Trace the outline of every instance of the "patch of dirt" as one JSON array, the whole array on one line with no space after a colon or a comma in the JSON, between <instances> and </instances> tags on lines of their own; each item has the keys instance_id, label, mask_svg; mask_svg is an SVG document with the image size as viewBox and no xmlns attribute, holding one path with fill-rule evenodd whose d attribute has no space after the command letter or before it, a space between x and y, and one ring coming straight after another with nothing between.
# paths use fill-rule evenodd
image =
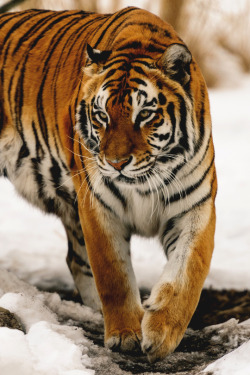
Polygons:
<instances>
[{"instance_id":1,"label":"patch of dirt","mask_svg":"<svg viewBox=\"0 0 250 375\"><path fill-rule=\"evenodd\" d=\"M241 322L250 318L250 291L248 290L243 291L229 290L221 290L221 291L209 289L204 289L202 292L199 304L193 317L190 323L189 327L195 329L201 329L207 326L221 323L233 318L237 319Z\"/></svg>"},{"instance_id":2,"label":"patch of dirt","mask_svg":"<svg viewBox=\"0 0 250 375\"><path fill-rule=\"evenodd\" d=\"M0 327L9 327L7 328L17 329L22 331L25 332L23 327L22 325L16 316L8 310L4 308L0 307Z\"/></svg>"}]
</instances>

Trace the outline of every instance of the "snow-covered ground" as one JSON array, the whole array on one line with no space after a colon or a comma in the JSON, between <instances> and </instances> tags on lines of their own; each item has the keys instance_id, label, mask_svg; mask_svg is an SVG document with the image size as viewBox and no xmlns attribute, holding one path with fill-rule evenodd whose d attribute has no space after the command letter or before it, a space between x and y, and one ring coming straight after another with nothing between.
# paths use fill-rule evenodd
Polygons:
<instances>
[{"instance_id":1,"label":"snow-covered ground","mask_svg":"<svg viewBox=\"0 0 250 375\"><path fill-rule=\"evenodd\" d=\"M16 313L26 330L26 336L20 331L0 327L0 375L78 375L93 374L111 359L106 351L94 360L87 354L95 351L95 345L84 336L84 332L74 325L75 321L102 323L102 317L88 308L72 302L61 301L59 295L38 291L33 285L43 289L51 289L72 288L73 282L65 262L66 252L66 239L62 225L54 216L46 216L19 198L13 190L12 186L5 178L0 181L0 305ZM217 289L227 288L250 289L250 151L250 81L249 77L244 80L242 85L233 89L211 91L210 95L217 170L219 187L217 199L217 225L215 249L210 272L205 285ZM144 287L151 287L160 274L165 262L162 250L156 240L144 240L140 238L133 238L132 245L133 262L139 286ZM250 375L250 341L211 365L206 369L217 375ZM237 369L232 370L234 361L237 362ZM116 368L113 373L118 375L120 370Z\"/></svg>"}]
</instances>

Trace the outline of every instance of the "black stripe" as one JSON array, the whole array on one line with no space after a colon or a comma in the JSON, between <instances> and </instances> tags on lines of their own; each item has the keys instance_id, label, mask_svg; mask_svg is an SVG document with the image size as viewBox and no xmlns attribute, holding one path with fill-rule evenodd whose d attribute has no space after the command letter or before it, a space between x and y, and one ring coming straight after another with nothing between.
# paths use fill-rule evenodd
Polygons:
<instances>
[{"instance_id":1,"label":"black stripe","mask_svg":"<svg viewBox=\"0 0 250 375\"><path fill-rule=\"evenodd\" d=\"M147 143L152 147L156 149L161 150L161 147L154 145L148 140L147 139ZM160 159L160 158L159 157L159 159Z\"/></svg>"},{"instance_id":2,"label":"black stripe","mask_svg":"<svg viewBox=\"0 0 250 375\"><path fill-rule=\"evenodd\" d=\"M175 194L169 198L168 203L172 203L185 198L185 197L189 195L193 192L198 188L200 187L203 182L206 178L214 163L214 156L210 164L201 177L197 182L184 190Z\"/></svg>"},{"instance_id":3,"label":"black stripe","mask_svg":"<svg viewBox=\"0 0 250 375\"><path fill-rule=\"evenodd\" d=\"M145 101L143 105L141 106L143 107L150 106L154 106L152 105L157 104L157 100L158 99L154 98L150 101ZM142 93L142 90L139 90L140 93Z\"/></svg>"},{"instance_id":4,"label":"black stripe","mask_svg":"<svg viewBox=\"0 0 250 375\"><path fill-rule=\"evenodd\" d=\"M6 65L6 61L8 57L9 53L10 43L10 41L9 41L5 49L3 60L1 71L1 82L3 86L4 84L4 68ZM1 52L2 54L2 51Z\"/></svg>"},{"instance_id":5,"label":"black stripe","mask_svg":"<svg viewBox=\"0 0 250 375\"><path fill-rule=\"evenodd\" d=\"M138 73L143 75L147 75L146 74L143 69L139 66L133 66L133 70Z\"/></svg>"},{"instance_id":6,"label":"black stripe","mask_svg":"<svg viewBox=\"0 0 250 375\"><path fill-rule=\"evenodd\" d=\"M171 144L174 143L175 138L176 126L176 119L174 111L175 110L174 103L172 102L170 102L167 107L167 113L169 114L172 127L172 135L169 143Z\"/></svg>"},{"instance_id":7,"label":"black stripe","mask_svg":"<svg viewBox=\"0 0 250 375\"><path fill-rule=\"evenodd\" d=\"M53 37L50 42L50 48L48 51L48 55L45 61L44 62L44 67L43 71L46 72L48 71L48 64L51 57L55 51L55 49L59 44L64 36L70 28L79 22L79 15L75 20L75 18L69 20L67 24L64 24L61 28L57 29L57 31L53 36ZM72 18L72 15L65 15L65 16L61 18L64 20L69 17L71 16L71 18ZM55 22L59 20L54 21Z\"/></svg>"},{"instance_id":8,"label":"black stripe","mask_svg":"<svg viewBox=\"0 0 250 375\"><path fill-rule=\"evenodd\" d=\"M38 135L34 121L32 121L32 129L34 134L36 145L36 156L38 160L39 161L44 158L45 153L43 149L40 141Z\"/></svg>"},{"instance_id":9,"label":"black stripe","mask_svg":"<svg viewBox=\"0 0 250 375\"><path fill-rule=\"evenodd\" d=\"M165 236L174 228L178 219L182 217L182 214L178 215L177 215L173 217L167 221L166 225L161 238L161 241L163 244Z\"/></svg>"},{"instance_id":10,"label":"black stripe","mask_svg":"<svg viewBox=\"0 0 250 375\"><path fill-rule=\"evenodd\" d=\"M201 159L198 161L197 165L193 167L191 171L186 175L184 176L186 177L192 174L197 167L202 163L206 156L211 142L211 136L212 136L210 132L210 135L204 152ZM189 161L192 162L196 155L194 155L194 157Z\"/></svg>"},{"instance_id":11,"label":"black stripe","mask_svg":"<svg viewBox=\"0 0 250 375\"><path fill-rule=\"evenodd\" d=\"M16 118L16 124L17 132L18 130L20 136L23 141L23 143L25 143L23 130L23 126L21 118L22 118L23 102L23 93L24 73L24 68L22 68L21 71L16 87L15 96L15 109L14 113ZM11 94L10 92L10 85L9 87L9 95ZM12 77L13 80L14 76L14 74ZM12 82L11 80L11 85L12 84Z\"/></svg>"},{"instance_id":12,"label":"black stripe","mask_svg":"<svg viewBox=\"0 0 250 375\"><path fill-rule=\"evenodd\" d=\"M164 240L164 239L169 232L169 231L173 229L177 223L177 221L183 217L184 215L188 213L193 209L203 204L209 199L211 198L211 194L212 190L211 188L210 192L193 205L190 209L187 210L182 212L182 213L177 215L170 219L167 223L164 231L161 237L161 241L163 244Z\"/></svg>"},{"instance_id":13,"label":"black stripe","mask_svg":"<svg viewBox=\"0 0 250 375\"><path fill-rule=\"evenodd\" d=\"M167 101L165 96L161 91L158 95L159 104L161 105L165 105Z\"/></svg>"},{"instance_id":14,"label":"black stripe","mask_svg":"<svg viewBox=\"0 0 250 375\"><path fill-rule=\"evenodd\" d=\"M66 202L70 204L73 208L74 203L74 199L75 197L70 194L67 188L62 186L61 182L62 176L62 171L56 159L52 156L51 157L51 161L52 165L50 168L50 172L53 183L53 185L55 189L56 195L61 198Z\"/></svg>"},{"instance_id":15,"label":"black stripe","mask_svg":"<svg viewBox=\"0 0 250 375\"><path fill-rule=\"evenodd\" d=\"M137 9L133 7L128 7L130 8L126 8L119 12L113 15L108 19L107 19L103 25L107 22L109 22L108 23L105 28L102 32L97 41L94 45L94 48L97 48L100 42L101 42L107 31L111 31L109 29L111 28L112 24L114 24L118 19L122 17L126 14L131 13L129 12L133 11Z\"/></svg>"},{"instance_id":16,"label":"black stripe","mask_svg":"<svg viewBox=\"0 0 250 375\"><path fill-rule=\"evenodd\" d=\"M37 98L37 112L39 120L39 126L40 126L43 137L49 149L48 136L48 132L46 118L43 107L43 93L45 84L50 66L49 62L56 48L64 36L70 28L72 26L78 22L78 19L72 19L65 25L65 23L57 32L53 37L50 44L50 48L48 52L48 56L46 58L44 62L43 74L43 78L40 86ZM65 19L69 16L64 16Z\"/></svg>"},{"instance_id":17,"label":"black stripe","mask_svg":"<svg viewBox=\"0 0 250 375\"><path fill-rule=\"evenodd\" d=\"M201 104L199 122L199 138L196 145L195 149L195 153L197 153L200 149L203 143L205 132L205 117L204 119L205 113L205 109L204 105L205 97L205 87L203 86L202 85L200 94L201 98Z\"/></svg>"},{"instance_id":18,"label":"black stripe","mask_svg":"<svg viewBox=\"0 0 250 375\"><path fill-rule=\"evenodd\" d=\"M153 130L157 130L158 129L163 125L164 125L165 121L163 117L158 124L157 122L156 124L156 121L153 125Z\"/></svg>"},{"instance_id":19,"label":"black stripe","mask_svg":"<svg viewBox=\"0 0 250 375\"><path fill-rule=\"evenodd\" d=\"M184 215L188 213L195 208L200 206L205 203L208 199L210 199L212 194L213 184L215 180L216 176L214 175L213 179L211 182L211 188L209 192L197 202L187 210L186 210L179 214L175 216L168 220L168 221L166 224L165 228L161 237L161 241L163 244L165 236L174 228L178 220L182 218Z\"/></svg>"},{"instance_id":20,"label":"black stripe","mask_svg":"<svg viewBox=\"0 0 250 375\"><path fill-rule=\"evenodd\" d=\"M142 47L142 43L139 41L132 41L134 42L130 42L118 48L116 51L120 51L128 49L138 49Z\"/></svg>"},{"instance_id":21,"label":"black stripe","mask_svg":"<svg viewBox=\"0 0 250 375\"><path fill-rule=\"evenodd\" d=\"M139 78L134 78L130 79L131 82L135 82L140 85L147 86L147 83L141 79Z\"/></svg>"},{"instance_id":22,"label":"black stripe","mask_svg":"<svg viewBox=\"0 0 250 375\"><path fill-rule=\"evenodd\" d=\"M8 13L0 15L0 27L2 32L4 30L2 30L5 25L6 25L11 21L16 18L20 18L20 13L18 12L16 13ZM33 12L31 11L26 11L29 12Z\"/></svg>"},{"instance_id":23,"label":"black stripe","mask_svg":"<svg viewBox=\"0 0 250 375\"><path fill-rule=\"evenodd\" d=\"M18 157L16 163L16 170L17 170L21 167L23 159L29 156L30 154L30 152L27 146L26 142L24 142L19 152Z\"/></svg>"},{"instance_id":24,"label":"black stripe","mask_svg":"<svg viewBox=\"0 0 250 375\"><path fill-rule=\"evenodd\" d=\"M5 36L4 41L3 39L2 45L4 45L10 37L12 33L13 33L17 30L28 20L34 17L34 14L29 12L28 12L24 14L28 14L26 16L22 17L18 20L20 21L15 22L13 26L10 28Z\"/></svg>"},{"instance_id":25,"label":"black stripe","mask_svg":"<svg viewBox=\"0 0 250 375\"><path fill-rule=\"evenodd\" d=\"M83 162L84 157L82 153L81 144L81 140L79 134L78 136L78 141L77 139L78 147L78 153L80 156L81 166L83 168L81 169L85 171L85 167L84 160ZM78 175L81 177L81 174ZM74 150L74 147L73 148Z\"/></svg>"},{"instance_id":26,"label":"black stripe","mask_svg":"<svg viewBox=\"0 0 250 375\"><path fill-rule=\"evenodd\" d=\"M170 137L170 133L160 134L157 133L153 133L153 135L154 137L159 139L160 142L165 141Z\"/></svg>"},{"instance_id":27,"label":"black stripe","mask_svg":"<svg viewBox=\"0 0 250 375\"><path fill-rule=\"evenodd\" d=\"M74 32L71 36L72 40L72 44L71 44L70 48L67 49L67 54L64 60L63 65L64 67L66 63L69 56L70 56L71 52L75 45L75 43L78 39L79 37L83 39L82 40L81 46L79 47L79 51L86 50L86 39L81 37L83 35L90 25L97 23L104 18L102 14L100 17L96 17L93 19L91 19L83 25L82 25L77 29ZM84 59L80 59L81 63L81 66L82 68L83 60ZM74 72L73 68L72 71Z\"/></svg>"},{"instance_id":28,"label":"black stripe","mask_svg":"<svg viewBox=\"0 0 250 375\"><path fill-rule=\"evenodd\" d=\"M187 111L185 101L181 95L177 94L175 95L178 97L180 106L179 110L180 116L180 121L179 125L182 135L179 141L180 145L187 151L189 151L190 147L189 148L187 129L187 123L186 125L187 117Z\"/></svg>"},{"instance_id":29,"label":"black stripe","mask_svg":"<svg viewBox=\"0 0 250 375\"><path fill-rule=\"evenodd\" d=\"M46 16L44 18L40 19L31 27L29 29L19 40L13 52L12 51L12 56L16 53L24 42L33 37L36 32L40 30L41 27L45 24L51 19L59 16L55 13L48 15L46 13ZM39 13L36 15L40 17L41 14Z\"/></svg>"},{"instance_id":30,"label":"black stripe","mask_svg":"<svg viewBox=\"0 0 250 375\"><path fill-rule=\"evenodd\" d=\"M24 60L22 64L22 67L16 88L15 99L16 104L15 107L15 114L17 114L17 127L21 136L23 133L23 129L21 121L21 117L23 100L23 82L25 75L26 64L29 56L29 54L43 36L46 31L50 30L53 25L70 16L70 15L66 16L64 15L61 17L59 17L48 25L32 42L29 48L26 52L23 57ZM42 111L38 111L38 115L40 112L40 120L44 121L38 125L40 125L42 132L44 138L47 144L46 127L43 126L41 127L42 123L44 124L45 118ZM11 90L14 78L14 75L12 75L9 86L8 93L10 99ZM19 64L20 66L20 60L17 64L16 71ZM40 104L38 102L38 108L40 108ZM18 106L19 108L20 110L18 110Z\"/></svg>"},{"instance_id":31,"label":"black stripe","mask_svg":"<svg viewBox=\"0 0 250 375\"><path fill-rule=\"evenodd\" d=\"M152 43L148 44L146 47L146 50L149 52L163 53L166 50L164 49L166 48L158 47L154 44L150 44Z\"/></svg>"},{"instance_id":32,"label":"black stripe","mask_svg":"<svg viewBox=\"0 0 250 375\"><path fill-rule=\"evenodd\" d=\"M118 88L120 86L122 86L123 82L122 82L124 77L125 79L126 77L127 76L123 75L121 76L117 79L110 79L109 81L105 82L106 83L102 86L103 90L105 90L109 87L114 86L112 85L117 84Z\"/></svg>"},{"instance_id":33,"label":"black stripe","mask_svg":"<svg viewBox=\"0 0 250 375\"><path fill-rule=\"evenodd\" d=\"M32 164L33 174L35 178L35 182L37 183L37 188L38 198L43 202L44 206L44 210L49 213L53 213L56 214L60 213L60 208L57 203L53 198L48 198L46 194L44 192L44 188L46 185L42 174L40 170L40 164L38 160L34 158L31 159Z\"/></svg>"},{"instance_id":34,"label":"black stripe","mask_svg":"<svg viewBox=\"0 0 250 375\"><path fill-rule=\"evenodd\" d=\"M148 63L149 57L149 56L142 54L134 54L128 53L130 54L120 54L115 56L114 58L110 59L106 65L104 65L103 69L106 70L112 67L116 70L129 71L128 66L132 67L131 65L127 65L130 63L127 61L131 61L133 58L133 68L136 68L135 64L139 64L146 67L150 69L152 68L152 64ZM119 64L118 68L113 67L117 64ZM139 68L138 66L137 69ZM144 74L146 73L141 73Z\"/></svg>"},{"instance_id":35,"label":"black stripe","mask_svg":"<svg viewBox=\"0 0 250 375\"><path fill-rule=\"evenodd\" d=\"M48 23L43 30L39 30L40 32L33 40L29 48L29 51L34 48L39 41L44 37L45 37L45 34L52 29L52 27L63 21L68 18L72 18L72 14L65 14L62 12L58 12L60 13L56 13L56 19L51 22ZM62 25L64 26L60 29L58 29L56 35L66 26L68 25Z\"/></svg>"},{"instance_id":36,"label":"black stripe","mask_svg":"<svg viewBox=\"0 0 250 375\"><path fill-rule=\"evenodd\" d=\"M74 126L72 116L72 110L70 105L68 108L69 117L70 121L70 127L68 128L69 134L69 140L71 147L72 145L73 141L73 132ZM71 152L71 156L69 166L70 164L70 169L73 169L75 162L74 158L74 154L75 153ZM73 148L72 146L71 148L71 149Z\"/></svg>"},{"instance_id":37,"label":"black stripe","mask_svg":"<svg viewBox=\"0 0 250 375\"><path fill-rule=\"evenodd\" d=\"M80 140L78 146L82 168L84 171L85 176L88 187L91 192L101 205L106 209L116 216L118 215L113 211L111 207L104 202L99 194L95 193L91 183L90 178L87 171L83 160L83 156L81 147Z\"/></svg>"},{"instance_id":38,"label":"black stripe","mask_svg":"<svg viewBox=\"0 0 250 375\"><path fill-rule=\"evenodd\" d=\"M140 27L142 27L142 29L150 30L150 32L154 34L158 34L159 37L164 38L172 38L172 36L170 32L165 29L163 29L155 24L154 24L147 22L139 22L139 19L138 22L129 22L124 25L124 29L125 28L129 26L134 26L138 29Z\"/></svg>"},{"instance_id":39,"label":"black stripe","mask_svg":"<svg viewBox=\"0 0 250 375\"><path fill-rule=\"evenodd\" d=\"M109 189L112 193L121 203L124 209L126 209L127 205L126 199L125 198L120 191L110 179L105 178L104 181L105 186Z\"/></svg>"},{"instance_id":40,"label":"black stripe","mask_svg":"<svg viewBox=\"0 0 250 375\"><path fill-rule=\"evenodd\" d=\"M68 241L68 250L67 259L70 263L74 260L80 267L85 267L89 270L88 272L88 276L93 276L91 272L91 268L89 264L83 259L82 258L79 254L74 251L72 243L69 239Z\"/></svg>"},{"instance_id":41,"label":"black stripe","mask_svg":"<svg viewBox=\"0 0 250 375\"><path fill-rule=\"evenodd\" d=\"M116 69L111 69L106 75L105 80L112 76L116 73Z\"/></svg>"},{"instance_id":42,"label":"black stripe","mask_svg":"<svg viewBox=\"0 0 250 375\"><path fill-rule=\"evenodd\" d=\"M170 250L171 246L174 245L177 240L178 240L179 236L179 235L174 234L174 235L170 237L170 238L165 245L165 246L164 250L167 256L169 256L170 253L174 250L176 246L174 246L174 248Z\"/></svg>"}]
</instances>

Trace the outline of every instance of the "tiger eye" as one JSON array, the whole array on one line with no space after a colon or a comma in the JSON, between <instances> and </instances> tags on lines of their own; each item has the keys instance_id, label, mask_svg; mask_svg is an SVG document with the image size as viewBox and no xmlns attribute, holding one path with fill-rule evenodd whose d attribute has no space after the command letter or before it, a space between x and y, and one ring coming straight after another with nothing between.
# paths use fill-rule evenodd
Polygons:
<instances>
[{"instance_id":1,"label":"tiger eye","mask_svg":"<svg viewBox=\"0 0 250 375\"><path fill-rule=\"evenodd\" d=\"M98 112L99 117L103 120L106 121L107 119L107 115L103 112Z\"/></svg>"},{"instance_id":2,"label":"tiger eye","mask_svg":"<svg viewBox=\"0 0 250 375\"><path fill-rule=\"evenodd\" d=\"M148 117L150 117L148 116L152 113L148 110L143 110L140 112L140 116L144 119Z\"/></svg>"}]
</instances>

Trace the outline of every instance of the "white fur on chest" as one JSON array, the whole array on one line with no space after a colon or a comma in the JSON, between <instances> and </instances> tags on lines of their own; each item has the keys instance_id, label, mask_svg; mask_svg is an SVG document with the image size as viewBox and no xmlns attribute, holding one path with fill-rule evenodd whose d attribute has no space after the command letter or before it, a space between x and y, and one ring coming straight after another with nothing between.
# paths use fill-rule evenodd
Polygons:
<instances>
[{"instance_id":1,"label":"white fur on chest","mask_svg":"<svg viewBox=\"0 0 250 375\"><path fill-rule=\"evenodd\" d=\"M128 208L124 216L125 220L127 220L137 233L143 236L150 237L155 236L158 232L162 214L162 203L159 197L156 193L152 193L147 196L142 196L135 190L131 191L128 197Z\"/></svg>"}]
</instances>

